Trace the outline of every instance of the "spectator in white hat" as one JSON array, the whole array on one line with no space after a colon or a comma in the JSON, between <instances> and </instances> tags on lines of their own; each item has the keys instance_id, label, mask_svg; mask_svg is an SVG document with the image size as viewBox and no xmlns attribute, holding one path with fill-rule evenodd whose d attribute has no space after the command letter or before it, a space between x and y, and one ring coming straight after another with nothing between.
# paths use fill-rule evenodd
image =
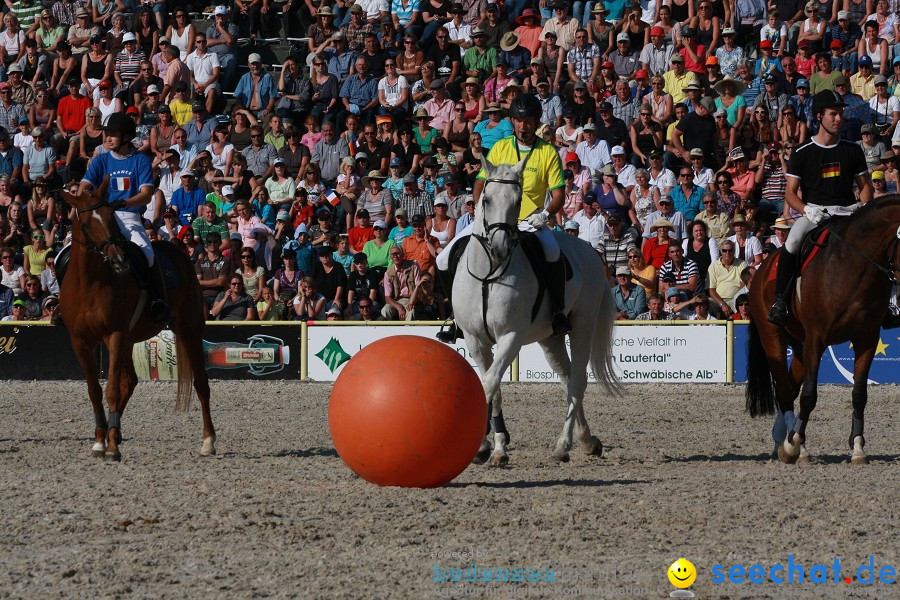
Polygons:
<instances>
[{"instance_id":1,"label":"spectator in white hat","mask_svg":"<svg viewBox=\"0 0 900 600\"><path fill-rule=\"evenodd\" d=\"M149 58L145 54L138 46L134 33L127 32L122 36L123 49L116 55L114 73L114 77L117 83L118 89L126 89L137 79L140 74L141 64Z\"/></svg>"},{"instance_id":2,"label":"spectator in white hat","mask_svg":"<svg viewBox=\"0 0 900 600\"><path fill-rule=\"evenodd\" d=\"M234 91L234 97L238 108L244 108L249 110L260 118L264 118L273 112L279 94L272 76L263 67L261 56L257 53L253 53L248 56L249 72L242 76Z\"/></svg>"},{"instance_id":3,"label":"spectator in white hat","mask_svg":"<svg viewBox=\"0 0 900 600\"><path fill-rule=\"evenodd\" d=\"M206 29L207 51L217 55L222 72L220 80L227 90L235 83L238 64L236 59L238 34L238 26L228 20L228 8L222 4L214 8L214 22Z\"/></svg>"}]
</instances>

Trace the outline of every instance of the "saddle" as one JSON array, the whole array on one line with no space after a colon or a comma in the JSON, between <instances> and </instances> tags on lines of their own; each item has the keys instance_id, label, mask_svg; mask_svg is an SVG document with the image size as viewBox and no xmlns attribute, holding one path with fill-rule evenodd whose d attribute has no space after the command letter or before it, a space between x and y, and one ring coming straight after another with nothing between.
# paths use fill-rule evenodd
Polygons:
<instances>
[{"instance_id":1,"label":"saddle","mask_svg":"<svg viewBox=\"0 0 900 600\"><path fill-rule=\"evenodd\" d=\"M825 224L815 228L809 231L801 242L800 251L796 258L798 270L801 277L805 271L822 248L828 245L830 234L829 224ZM772 267L769 271L768 278L769 281L774 281L777 273L778 262L782 257L782 252L777 252L774 257Z\"/></svg>"},{"instance_id":2,"label":"saddle","mask_svg":"<svg viewBox=\"0 0 900 600\"><path fill-rule=\"evenodd\" d=\"M532 322L536 319L542 300L547 289L546 282L549 278L549 266L539 239L531 232L520 232L519 244L524 252L538 281L538 293L532 307L531 316ZM466 248L471 240L471 236L465 236L453 245L449 261L448 272L450 276L450 281L454 280L458 266ZM565 254L561 252L566 272L566 281L571 280L574 274L571 264Z\"/></svg>"},{"instance_id":3,"label":"saddle","mask_svg":"<svg viewBox=\"0 0 900 600\"><path fill-rule=\"evenodd\" d=\"M143 289L149 289L149 266L143 253L137 245L129 241L125 245L126 256L139 287ZM162 269L164 283L167 290L178 288L183 283L176 267L161 245L169 242L156 242L152 244L155 259ZM68 245L63 248L56 257L56 272L58 284L62 285L71 255L72 246Z\"/></svg>"}]
</instances>

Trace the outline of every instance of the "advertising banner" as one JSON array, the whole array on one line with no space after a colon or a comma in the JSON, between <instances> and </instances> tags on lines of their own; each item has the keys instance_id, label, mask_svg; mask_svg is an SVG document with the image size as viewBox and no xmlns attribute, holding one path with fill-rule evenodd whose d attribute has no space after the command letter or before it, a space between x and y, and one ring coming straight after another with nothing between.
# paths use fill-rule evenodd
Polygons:
<instances>
[{"instance_id":1,"label":"advertising banner","mask_svg":"<svg viewBox=\"0 0 900 600\"><path fill-rule=\"evenodd\" d=\"M884 383L893 384L900 383L900 330L881 330L869 376L869 383ZM828 347L823 355L818 376L819 383L838 384L853 384L854 352L849 342ZM748 326L735 324L734 329L734 382L747 382L746 364L747 358ZM788 348L788 361L792 358L793 350Z\"/></svg>"},{"instance_id":2,"label":"advertising banner","mask_svg":"<svg viewBox=\"0 0 900 600\"><path fill-rule=\"evenodd\" d=\"M0 379L21 380L83 380L83 372L73 352L67 331L64 327L46 326L21 326L4 324L0 329Z\"/></svg>"},{"instance_id":3,"label":"advertising banner","mask_svg":"<svg viewBox=\"0 0 900 600\"><path fill-rule=\"evenodd\" d=\"M381 339L401 335L412 335L424 337L434 340L440 328L436 326L391 326L309 326L308 331L308 361L309 379L316 381L335 381L342 370L343 365L365 346ZM452 348L462 356L477 370L477 366L469 353L462 338ZM383 360L400 364L404 357L399 349L396 355L386 355ZM502 381L511 381L511 370L507 369Z\"/></svg>"},{"instance_id":4,"label":"advertising banner","mask_svg":"<svg viewBox=\"0 0 900 600\"><path fill-rule=\"evenodd\" d=\"M662 325L630 326L615 327L613 345L614 370L621 383L640 382L709 383L726 381L726 358L727 328L722 325L667 326ZM538 382L559 381L559 377L549 367L540 346L533 344L522 348L519 357L519 380L525 382ZM589 380L595 381L593 373L589 368Z\"/></svg>"},{"instance_id":5,"label":"advertising banner","mask_svg":"<svg viewBox=\"0 0 900 600\"><path fill-rule=\"evenodd\" d=\"M300 368L301 330L299 326L272 325L267 326L257 324L248 326L230 326L226 325L206 326L204 333L203 345L207 371L210 379L270 379L275 380L299 378ZM176 380L179 362L176 351L175 336L170 330L164 330L157 336L135 345L133 353L136 371L140 380Z\"/></svg>"}]
</instances>

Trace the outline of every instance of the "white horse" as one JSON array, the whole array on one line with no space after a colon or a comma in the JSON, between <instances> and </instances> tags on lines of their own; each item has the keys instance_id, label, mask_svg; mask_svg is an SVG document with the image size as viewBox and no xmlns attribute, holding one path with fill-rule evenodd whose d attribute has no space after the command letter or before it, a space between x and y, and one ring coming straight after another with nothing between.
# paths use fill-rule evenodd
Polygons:
<instances>
[{"instance_id":1,"label":"white horse","mask_svg":"<svg viewBox=\"0 0 900 600\"><path fill-rule=\"evenodd\" d=\"M494 466L508 463L507 446L509 439L502 417L500 381L523 345L539 342L552 369L559 375L566 390L568 407L561 435L556 443L553 458L559 461L568 461L574 432L585 454L599 456L603 450L600 440L591 435L582 404L588 381L587 366L590 359L595 378L611 393L617 395L620 389L612 370L611 342L615 311L613 295L604 275L605 266L597 252L582 240L566 234L556 234L556 239L572 267L573 276L566 284L566 309L573 329L568 335L571 357L567 351L566 336L552 335L550 299L543 297L536 318L532 322L532 311L539 289L539 282L519 242L518 218L522 192L521 181L527 157L515 165L493 165L485 159L483 163L487 180L476 210L471 240L461 257L452 286L452 300L457 327L463 331L466 344L480 370L494 432L494 448L491 454L489 431L475 462L484 462L489 456ZM495 355L491 350L495 342L498 347Z\"/></svg>"}]
</instances>

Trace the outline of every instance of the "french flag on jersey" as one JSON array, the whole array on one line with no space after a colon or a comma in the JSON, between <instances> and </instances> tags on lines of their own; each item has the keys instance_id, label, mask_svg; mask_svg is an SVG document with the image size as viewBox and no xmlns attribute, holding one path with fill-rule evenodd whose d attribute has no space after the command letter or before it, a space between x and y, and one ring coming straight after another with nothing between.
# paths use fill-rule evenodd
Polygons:
<instances>
[{"instance_id":1,"label":"french flag on jersey","mask_svg":"<svg viewBox=\"0 0 900 600\"><path fill-rule=\"evenodd\" d=\"M112 177L110 182L113 187L116 191L128 191L131 189L130 182L130 177L124 176L126 177Z\"/></svg>"},{"instance_id":2,"label":"french flag on jersey","mask_svg":"<svg viewBox=\"0 0 900 600\"><path fill-rule=\"evenodd\" d=\"M338 194L332 189L327 189L324 194L327 201L333 206L337 206L340 202L340 198Z\"/></svg>"}]
</instances>

